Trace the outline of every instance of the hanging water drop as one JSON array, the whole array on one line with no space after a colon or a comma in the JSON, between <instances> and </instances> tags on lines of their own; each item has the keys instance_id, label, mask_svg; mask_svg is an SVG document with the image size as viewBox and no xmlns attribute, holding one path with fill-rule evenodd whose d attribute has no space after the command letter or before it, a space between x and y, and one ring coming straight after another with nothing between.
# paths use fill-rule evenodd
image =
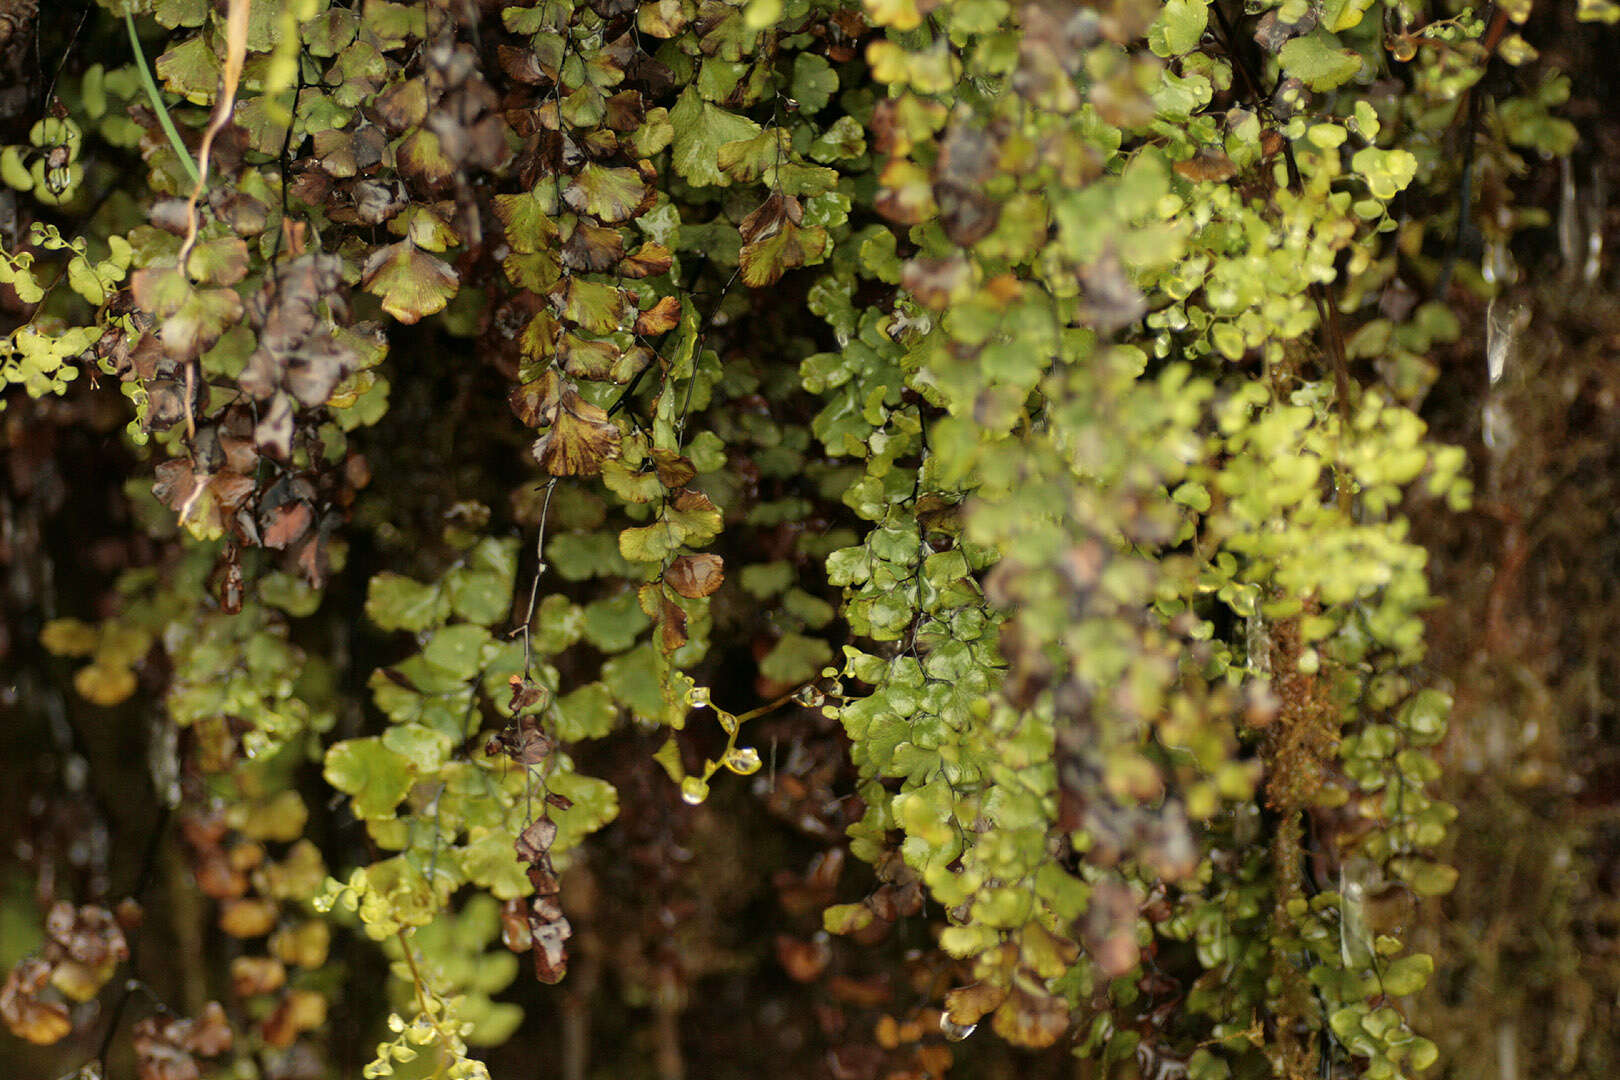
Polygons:
<instances>
[{"instance_id":1,"label":"hanging water drop","mask_svg":"<svg viewBox=\"0 0 1620 1080\"><path fill-rule=\"evenodd\" d=\"M757 749L750 747L732 749L726 756L724 762L726 768L739 775L750 775L761 769L762 761Z\"/></svg>"},{"instance_id":2,"label":"hanging water drop","mask_svg":"<svg viewBox=\"0 0 1620 1080\"><path fill-rule=\"evenodd\" d=\"M691 805L700 805L705 801L709 792L709 784L700 776L687 776L681 783L681 795L684 801Z\"/></svg>"},{"instance_id":3,"label":"hanging water drop","mask_svg":"<svg viewBox=\"0 0 1620 1080\"><path fill-rule=\"evenodd\" d=\"M955 1042L963 1041L971 1035L977 1028L977 1023L960 1024L951 1020L948 1013L942 1013L939 1024L941 1032L947 1040Z\"/></svg>"}]
</instances>

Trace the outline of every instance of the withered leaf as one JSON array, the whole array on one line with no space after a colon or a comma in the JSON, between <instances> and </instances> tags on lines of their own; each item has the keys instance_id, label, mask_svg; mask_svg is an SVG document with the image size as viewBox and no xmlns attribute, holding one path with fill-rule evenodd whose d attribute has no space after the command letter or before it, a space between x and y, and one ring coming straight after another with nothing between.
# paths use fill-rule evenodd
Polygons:
<instances>
[{"instance_id":1,"label":"withered leaf","mask_svg":"<svg viewBox=\"0 0 1620 1080\"><path fill-rule=\"evenodd\" d=\"M536 975L540 981L550 984L558 983L566 975L567 961L565 943L572 933L570 922L564 917L560 906L552 896L538 896L531 902L529 920L534 942L533 957Z\"/></svg>"},{"instance_id":2,"label":"withered leaf","mask_svg":"<svg viewBox=\"0 0 1620 1080\"><path fill-rule=\"evenodd\" d=\"M1087 324L1102 334L1114 333L1141 318L1147 311L1147 300L1129 277L1117 253L1106 249L1101 257L1081 271L1081 278L1085 286L1081 306L1082 315Z\"/></svg>"},{"instance_id":3,"label":"withered leaf","mask_svg":"<svg viewBox=\"0 0 1620 1080\"><path fill-rule=\"evenodd\" d=\"M497 50L498 61L503 71L516 82L531 85L541 84L548 78L542 69L538 57L532 48L521 49L501 43Z\"/></svg>"},{"instance_id":4,"label":"withered leaf","mask_svg":"<svg viewBox=\"0 0 1620 1080\"><path fill-rule=\"evenodd\" d=\"M775 940L775 950L778 961L791 978L798 982L805 983L813 982L821 976L831 959L831 950L826 933L822 932L807 941L779 933Z\"/></svg>"},{"instance_id":5,"label":"withered leaf","mask_svg":"<svg viewBox=\"0 0 1620 1080\"><path fill-rule=\"evenodd\" d=\"M500 910L501 939L504 946L513 953L527 952L532 946L532 935L528 924L527 911L528 902L526 898L515 897L504 901Z\"/></svg>"},{"instance_id":6,"label":"withered leaf","mask_svg":"<svg viewBox=\"0 0 1620 1080\"><path fill-rule=\"evenodd\" d=\"M262 540L264 546L276 549L282 549L302 538L313 522L313 511L308 503L300 501L286 503L271 510L267 516L268 520L263 523Z\"/></svg>"},{"instance_id":7,"label":"withered leaf","mask_svg":"<svg viewBox=\"0 0 1620 1080\"><path fill-rule=\"evenodd\" d=\"M374 106L376 114L391 132L397 134L421 124L425 120L429 105L427 88L424 79L417 77L396 83L376 96Z\"/></svg>"},{"instance_id":8,"label":"withered leaf","mask_svg":"<svg viewBox=\"0 0 1620 1080\"><path fill-rule=\"evenodd\" d=\"M279 959L263 956L238 956L232 960L230 971L232 988L237 997L246 998L261 994L273 993L285 984L287 974L285 966Z\"/></svg>"},{"instance_id":9,"label":"withered leaf","mask_svg":"<svg viewBox=\"0 0 1620 1080\"><path fill-rule=\"evenodd\" d=\"M684 597L694 599L708 596L717 590L724 580L723 560L720 556L708 553L677 556L664 573L664 580L675 592Z\"/></svg>"},{"instance_id":10,"label":"withered leaf","mask_svg":"<svg viewBox=\"0 0 1620 1080\"><path fill-rule=\"evenodd\" d=\"M989 234L1000 220L1001 205L989 198L982 189L965 187L949 183L936 183L933 191L939 207L941 224L950 240L961 247L970 246Z\"/></svg>"},{"instance_id":11,"label":"withered leaf","mask_svg":"<svg viewBox=\"0 0 1620 1080\"><path fill-rule=\"evenodd\" d=\"M1203 181L1221 183L1232 178L1238 171L1236 166L1226 154L1210 147L1203 147L1191 158L1174 164L1174 171L1183 178L1193 181Z\"/></svg>"},{"instance_id":12,"label":"withered leaf","mask_svg":"<svg viewBox=\"0 0 1620 1080\"><path fill-rule=\"evenodd\" d=\"M665 596L661 600L659 616L660 646L665 655L670 654L685 645L688 639L686 612Z\"/></svg>"},{"instance_id":13,"label":"withered leaf","mask_svg":"<svg viewBox=\"0 0 1620 1080\"><path fill-rule=\"evenodd\" d=\"M669 271L672 264L672 254L669 249L657 243L647 242L619 263L617 271L621 276L631 279L639 279L661 275Z\"/></svg>"},{"instance_id":14,"label":"withered leaf","mask_svg":"<svg viewBox=\"0 0 1620 1080\"><path fill-rule=\"evenodd\" d=\"M673 490L683 487L696 477L696 470L689 459L673 450L661 448L655 448L649 452L659 479L665 487Z\"/></svg>"},{"instance_id":15,"label":"withered leaf","mask_svg":"<svg viewBox=\"0 0 1620 1080\"><path fill-rule=\"evenodd\" d=\"M667 296L662 298L650 308L639 313L635 322L635 333L645 336L653 336L664 333L674 328L679 324L681 312L679 298L672 296Z\"/></svg>"},{"instance_id":16,"label":"withered leaf","mask_svg":"<svg viewBox=\"0 0 1620 1080\"><path fill-rule=\"evenodd\" d=\"M555 741L540 730L538 718L530 713L521 717L515 725L509 725L489 741L485 748L486 754L503 753L519 764L528 765L542 764L556 748Z\"/></svg>"},{"instance_id":17,"label":"withered leaf","mask_svg":"<svg viewBox=\"0 0 1620 1080\"><path fill-rule=\"evenodd\" d=\"M1102 973L1110 978L1128 973L1138 962L1140 954L1136 936L1137 902L1129 887L1118 880L1104 879L1094 883L1090 904L1084 917L1084 942L1086 950Z\"/></svg>"},{"instance_id":18,"label":"withered leaf","mask_svg":"<svg viewBox=\"0 0 1620 1080\"><path fill-rule=\"evenodd\" d=\"M969 1027L978 1023L983 1016L999 1007L1008 996L1008 988L995 986L988 982L979 982L950 991L945 998L946 1014L952 1022L961 1027Z\"/></svg>"},{"instance_id":19,"label":"withered leaf","mask_svg":"<svg viewBox=\"0 0 1620 1080\"><path fill-rule=\"evenodd\" d=\"M526 872L527 877L537 895L545 896L556 895L560 890L560 884L550 857L546 855L530 864Z\"/></svg>"},{"instance_id":20,"label":"withered leaf","mask_svg":"<svg viewBox=\"0 0 1620 1080\"><path fill-rule=\"evenodd\" d=\"M940 145L939 155L935 168L935 180L967 190L982 189L995 173L999 149L997 141L987 132L963 120L960 116L951 122Z\"/></svg>"},{"instance_id":21,"label":"withered leaf","mask_svg":"<svg viewBox=\"0 0 1620 1080\"><path fill-rule=\"evenodd\" d=\"M606 127L618 132L631 132L640 127L646 115L646 111L642 94L636 90L625 90L608 97L605 102L606 112L603 122Z\"/></svg>"},{"instance_id":22,"label":"withered leaf","mask_svg":"<svg viewBox=\"0 0 1620 1080\"><path fill-rule=\"evenodd\" d=\"M561 248L561 261L563 266L577 272L605 272L621 259L624 253L624 240L618 230L606 227L582 218L576 221L571 233Z\"/></svg>"},{"instance_id":23,"label":"withered leaf","mask_svg":"<svg viewBox=\"0 0 1620 1080\"><path fill-rule=\"evenodd\" d=\"M52 1045L71 1033L72 1027L67 1008L60 1002L40 1000L37 995L50 979L53 967L39 958L27 958L18 962L9 974L0 994L0 1018L13 1034L37 1045Z\"/></svg>"},{"instance_id":24,"label":"withered leaf","mask_svg":"<svg viewBox=\"0 0 1620 1080\"><path fill-rule=\"evenodd\" d=\"M516 855L522 862L534 862L549 851L557 835L557 825L548 817L543 816L537 818L524 829L515 842Z\"/></svg>"},{"instance_id":25,"label":"withered leaf","mask_svg":"<svg viewBox=\"0 0 1620 1080\"><path fill-rule=\"evenodd\" d=\"M507 707L515 714L529 709L541 702L548 692L544 686L520 675L514 674L509 679L511 694Z\"/></svg>"}]
</instances>

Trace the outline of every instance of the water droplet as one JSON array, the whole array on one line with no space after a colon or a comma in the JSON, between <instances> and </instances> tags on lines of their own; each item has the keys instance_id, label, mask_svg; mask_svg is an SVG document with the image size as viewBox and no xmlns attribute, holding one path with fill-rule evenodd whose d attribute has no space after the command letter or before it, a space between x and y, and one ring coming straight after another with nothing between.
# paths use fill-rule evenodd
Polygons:
<instances>
[{"instance_id":1,"label":"water droplet","mask_svg":"<svg viewBox=\"0 0 1620 1080\"><path fill-rule=\"evenodd\" d=\"M700 776L688 776L681 783L681 794L684 801L692 805L699 805L705 801L709 792L709 784Z\"/></svg>"},{"instance_id":2,"label":"water droplet","mask_svg":"<svg viewBox=\"0 0 1620 1080\"><path fill-rule=\"evenodd\" d=\"M711 705L710 691L708 687L695 686L687 692L687 700L690 707L695 708L703 708Z\"/></svg>"},{"instance_id":3,"label":"water droplet","mask_svg":"<svg viewBox=\"0 0 1620 1080\"><path fill-rule=\"evenodd\" d=\"M941 1032L947 1040L955 1042L963 1041L976 1030L977 1023L967 1024L959 1024L951 1020L948 1014L942 1012L939 1025Z\"/></svg>"},{"instance_id":4,"label":"water droplet","mask_svg":"<svg viewBox=\"0 0 1620 1080\"><path fill-rule=\"evenodd\" d=\"M724 763L727 768L739 775L750 775L758 771L761 767L762 762L757 749L750 747L734 749L726 755Z\"/></svg>"},{"instance_id":5,"label":"water droplet","mask_svg":"<svg viewBox=\"0 0 1620 1080\"><path fill-rule=\"evenodd\" d=\"M817 707L823 704L825 696L819 688L812 684L807 684L795 692L793 696L795 702L806 707Z\"/></svg>"}]
</instances>

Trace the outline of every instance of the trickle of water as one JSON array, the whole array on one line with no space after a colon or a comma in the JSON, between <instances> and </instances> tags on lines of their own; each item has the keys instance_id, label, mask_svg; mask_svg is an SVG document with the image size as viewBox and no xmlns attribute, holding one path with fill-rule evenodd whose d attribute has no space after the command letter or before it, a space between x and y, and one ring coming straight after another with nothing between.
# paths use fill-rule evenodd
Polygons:
<instances>
[{"instance_id":1,"label":"trickle of water","mask_svg":"<svg viewBox=\"0 0 1620 1080\"><path fill-rule=\"evenodd\" d=\"M955 1042L963 1041L971 1035L977 1028L977 1023L969 1024L959 1024L951 1020L948 1014L942 1012L939 1025L941 1032L947 1040Z\"/></svg>"}]
</instances>

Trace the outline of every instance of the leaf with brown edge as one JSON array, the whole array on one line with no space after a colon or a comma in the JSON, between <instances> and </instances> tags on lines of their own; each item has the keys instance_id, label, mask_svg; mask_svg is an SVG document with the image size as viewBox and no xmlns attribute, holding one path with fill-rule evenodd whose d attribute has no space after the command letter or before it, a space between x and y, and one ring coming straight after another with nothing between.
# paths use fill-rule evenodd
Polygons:
<instances>
[{"instance_id":1,"label":"leaf with brown edge","mask_svg":"<svg viewBox=\"0 0 1620 1080\"><path fill-rule=\"evenodd\" d=\"M424 317L442 311L457 291L460 276L448 263L419 249L408 240L378 248L365 262L361 284L366 291L378 297L385 311L402 323L414 324Z\"/></svg>"},{"instance_id":2,"label":"leaf with brown edge","mask_svg":"<svg viewBox=\"0 0 1620 1080\"><path fill-rule=\"evenodd\" d=\"M606 225L623 222L635 216L648 192L646 180L637 169L625 167L608 167L593 162L584 165L563 191L563 202L577 213L590 214Z\"/></svg>"},{"instance_id":3,"label":"leaf with brown edge","mask_svg":"<svg viewBox=\"0 0 1620 1080\"><path fill-rule=\"evenodd\" d=\"M400 172L431 187L448 182L455 176L456 163L446 154L439 134L425 127L413 130L398 146L395 152Z\"/></svg>"},{"instance_id":4,"label":"leaf with brown edge","mask_svg":"<svg viewBox=\"0 0 1620 1080\"><path fill-rule=\"evenodd\" d=\"M723 522L720 513L710 498L702 492L690 489L683 489L675 493L665 513L666 520L683 531L683 542L694 545L703 544L714 538L720 531Z\"/></svg>"},{"instance_id":5,"label":"leaf with brown edge","mask_svg":"<svg viewBox=\"0 0 1620 1080\"><path fill-rule=\"evenodd\" d=\"M639 313L635 322L635 333L644 336L655 336L673 329L679 324L681 312L679 298L672 296L667 296L662 298L650 308Z\"/></svg>"},{"instance_id":6,"label":"leaf with brown edge","mask_svg":"<svg viewBox=\"0 0 1620 1080\"><path fill-rule=\"evenodd\" d=\"M175 359L191 359L213 345L226 329L242 319L243 306L239 295L230 288L197 289L174 267L150 267L136 272L131 281L131 290L138 306L156 316L161 322L159 336L166 352Z\"/></svg>"},{"instance_id":7,"label":"leaf with brown edge","mask_svg":"<svg viewBox=\"0 0 1620 1080\"><path fill-rule=\"evenodd\" d=\"M691 14L680 0L652 0L641 5L638 11L638 29L652 38L667 39L677 37L689 22Z\"/></svg>"},{"instance_id":8,"label":"leaf with brown edge","mask_svg":"<svg viewBox=\"0 0 1620 1080\"><path fill-rule=\"evenodd\" d=\"M328 998L320 992L304 989L293 989L286 993L273 1012L259 1026L260 1035L268 1045L281 1049L291 1047L303 1032L315 1030L326 1024Z\"/></svg>"},{"instance_id":9,"label":"leaf with brown edge","mask_svg":"<svg viewBox=\"0 0 1620 1080\"><path fill-rule=\"evenodd\" d=\"M678 594L689 599L695 599L709 596L717 590L724 580L723 560L720 556L709 553L681 555L674 559L664 573L664 581Z\"/></svg>"},{"instance_id":10,"label":"leaf with brown edge","mask_svg":"<svg viewBox=\"0 0 1620 1080\"><path fill-rule=\"evenodd\" d=\"M555 370L548 369L538 378L515 388L508 396L509 405L521 422L530 427L546 427L553 423L560 402L561 386Z\"/></svg>"},{"instance_id":11,"label":"leaf with brown edge","mask_svg":"<svg viewBox=\"0 0 1620 1080\"><path fill-rule=\"evenodd\" d=\"M610 284L587 281L578 277L565 277L549 290L548 298L557 314L592 334L605 335L622 330L636 308L625 291Z\"/></svg>"},{"instance_id":12,"label":"leaf with brown edge","mask_svg":"<svg viewBox=\"0 0 1620 1080\"><path fill-rule=\"evenodd\" d=\"M519 337L518 344L524 356L531 360L547 360L555 355L561 324L550 311L541 311L534 314L525 326Z\"/></svg>"},{"instance_id":13,"label":"leaf with brown edge","mask_svg":"<svg viewBox=\"0 0 1620 1080\"><path fill-rule=\"evenodd\" d=\"M541 467L554 476L577 475L595 475L600 472L602 462L619 454L621 434L602 408L582 399L571 383L564 382L551 429L534 443L533 452Z\"/></svg>"},{"instance_id":14,"label":"leaf with brown edge","mask_svg":"<svg viewBox=\"0 0 1620 1080\"><path fill-rule=\"evenodd\" d=\"M1068 1029L1070 1018L1069 1008L1066 1002L1038 987L1028 986L1022 978L1015 977L1010 994L994 1013L991 1023L995 1032L1012 1044L1033 1049L1042 1049L1054 1045Z\"/></svg>"},{"instance_id":15,"label":"leaf with brown edge","mask_svg":"<svg viewBox=\"0 0 1620 1080\"><path fill-rule=\"evenodd\" d=\"M652 350L643 345L635 345L623 353L610 372L610 380L622 384L627 384L649 366L655 358Z\"/></svg>"},{"instance_id":16,"label":"leaf with brown edge","mask_svg":"<svg viewBox=\"0 0 1620 1080\"><path fill-rule=\"evenodd\" d=\"M742 239L747 243L773 234L786 223L800 224L803 214L802 205L798 199L774 192L758 207L743 218L738 227Z\"/></svg>"},{"instance_id":17,"label":"leaf with brown edge","mask_svg":"<svg viewBox=\"0 0 1620 1080\"><path fill-rule=\"evenodd\" d=\"M496 213L505 227L507 240L514 251L527 253L543 250L555 243L559 231L549 212L556 210L555 197L547 189L538 189L534 192L494 196L493 205Z\"/></svg>"},{"instance_id":18,"label":"leaf with brown edge","mask_svg":"<svg viewBox=\"0 0 1620 1080\"><path fill-rule=\"evenodd\" d=\"M201 283L223 286L233 285L245 278L248 268L248 252L246 243L235 235L199 242L192 250L187 261L189 271L193 279Z\"/></svg>"},{"instance_id":19,"label":"leaf with brown edge","mask_svg":"<svg viewBox=\"0 0 1620 1080\"><path fill-rule=\"evenodd\" d=\"M789 269L819 262L827 249L828 235L823 227L803 229L789 221L784 221L780 229L772 234L744 245L739 254L742 281L753 288L774 284Z\"/></svg>"},{"instance_id":20,"label":"leaf with brown edge","mask_svg":"<svg viewBox=\"0 0 1620 1080\"><path fill-rule=\"evenodd\" d=\"M226 330L240 321L244 312L240 296L231 288L194 289L183 305L164 321L159 332L166 351L179 360L199 355L214 345Z\"/></svg>"},{"instance_id":21,"label":"leaf with brown edge","mask_svg":"<svg viewBox=\"0 0 1620 1080\"><path fill-rule=\"evenodd\" d=\"M620 349L609 341L584 338L569 332L564 332L559 338L557 356L565 372L571 377L596 381L611 380L614 366L620 357Z\"/></svg>"}]
</instances>

